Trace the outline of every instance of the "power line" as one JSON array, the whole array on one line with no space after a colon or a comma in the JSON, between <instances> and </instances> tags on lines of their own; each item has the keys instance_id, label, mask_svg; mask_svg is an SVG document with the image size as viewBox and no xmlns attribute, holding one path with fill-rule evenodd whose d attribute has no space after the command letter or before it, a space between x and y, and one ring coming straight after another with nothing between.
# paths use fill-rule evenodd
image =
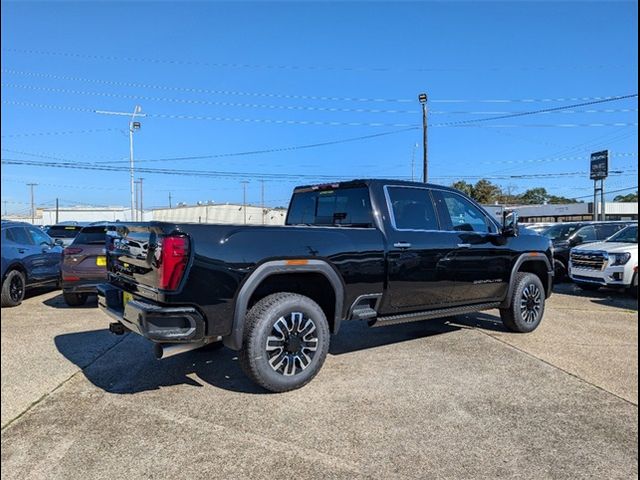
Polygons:
<instances>
[{"instance_id":1,"label":"power line","mask_svg":"<svg viewBox=\"0 0 640 480\"><path fill-rule=\"evenodd\" d=\"M165 169L143 168L138 168L139 172L154 174L232 178L262 178L276 181L284 179L299 179L308 178L321 180L326 179L352 179L360 175L352 175L300 174L245 172L215 171ZM65 163L43 162L27 160L8 159L4 158L1 163L13 165L27 165L43 167L63 168L108 171L128 171L127 167L120 167L109 165L102 165L82 163ZM499 179L525 179L570 177L588 175L584 170L574 172L548 173L509 175L499 175L491 177L480 175L466 176L462 175L450 176L439 176L435 178L476 178ZM615 171L609 173L614 176L637 172L636 170ZM391 176L390 179L406 179L410 176Z\"/></svg>"},{"instance_id":2,"label":"power line","mask_svg":"<svg viewBox=\"0 0 640 480\"><path fill-rule=\"evenodd\" d=\"M144 83L116 81L101 79L93 79L81 77L22 71L10 69L0 69L2 73L59 80L83 82L122 87L155 89L159 90L216 95L239 96L303 100L334 101L342 102L401 103L415 103L415 98L368 98L345 96L322 96L239 91L233 90L219 90L194 87L180 87L159 85ZM438 99L430 100L430 103L445 103L458 104L463 103L490 104L535 103L581 102L586 101L610 99L615 97L585 96L583 97L535 98L513 99Z\"/></svg>"},{"instance_id":3,"label":"power line","mask_svg":"<svg viewBox=\"0 0 640 480\"><path fill-rule=\"evenodd\" d=\"M85 54L74 52L61 52L31 49L2 48L2 51L6 52L35 55L106 61L123 61L128 62L191 66L201 66L213 68L280 70L303 71L334 71L357 72L456 72L478 71L478 67L395 67L383 66L371 67L359 66L315 65L271 64L232 63L191 60L163 59L155 58L91 54ZM543 71L551 69L590 70L621 68L625 68L625 65L607 65L603 64L573 65L563 64L555 66L546 65L542 66L488 66L481 69L492 71L516 70L523 71Z\"/></svg>"},{"instance_id":4,"label":"power line","mask_svg":"<svg viewBox=\"0 0 640 480\"><path fill-rule=\"evenodd\" d=\"M636 187L630 187L606 192L606 195L628 191L633 190L638 190L638 186L634 186ZM588 195L576 197L572 197L575 199L589 198L593 198L593 194Z\"/></svg>"},{"instance_id":5,"label":"power line","mask_svg":"<svg viewBox=\"0 0 640 480\"><path fill-rule=\"evenodd\" d=\"M119 129L110 128L106 129L92 129L74 130L60 131L38 132L22 133L2 135L1 138L16 138L21 137L44 136L51 136L75 134L85 134L101 132L118 131L122 131Z\"/></svg>"},{"instance_id":6,"label":"power line","mask_svg":"<svg viewBox=\"0 0 640 480\"><path fill-rule=\"evenodd\" d=\"M257 109L322 112L337 113L362 113L409 114L414 115L421 112L417 110L355 108L331 107L321 107L301 105L282 105L247 103L228 102L194 99L183 99L163 97L153 97L135 94L128 94L88 91L60 88L4 83L0 86L7 88L13 88L76 95L131 99L139 101L150 101L196 105L205 105L227 107L235 107ZM436 111L429 112L435 115L503 115L521 113L526 112L492 111ZM639 109L609 109L569 110L560 109L555 113L572 114L595 113L634 113Z\"/></svg>"}]
</instances>

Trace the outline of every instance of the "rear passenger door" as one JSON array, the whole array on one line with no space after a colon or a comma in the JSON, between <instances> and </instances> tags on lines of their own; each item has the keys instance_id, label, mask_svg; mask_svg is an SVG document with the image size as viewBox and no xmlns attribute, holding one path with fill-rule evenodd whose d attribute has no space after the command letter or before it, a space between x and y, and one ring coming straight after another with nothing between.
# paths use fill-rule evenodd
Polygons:
<instances>
[{"instance_id":1,"label":"rear passenger door","mask_svg":"<svg viewBox=\"0 0 640 480\"><path fill-rule=\"evenodd\" d=\"M424 310L451 304L455 299L454 287L455 277L452 271L441 266L453 253L455 246L441 230L429 188L389 185L384 187L390 218L391 228L386 231L388 247L387 261L388 265L387 288L381 313L401 313Z\"/></svg>"},{"instance_id":2,"label":"rear passenger door","mask_svg":"<svg viewBox=\"0 0 640 480\"><path fill-rule=\"evenodd\" d=\"M27 227L29 234L34 245L35 255L34 264L38 265L38 274L41 281L55 279L60 275L61 247L55 245L52 239L40 229L33 227Z\"/></svg>"}]
</instances>

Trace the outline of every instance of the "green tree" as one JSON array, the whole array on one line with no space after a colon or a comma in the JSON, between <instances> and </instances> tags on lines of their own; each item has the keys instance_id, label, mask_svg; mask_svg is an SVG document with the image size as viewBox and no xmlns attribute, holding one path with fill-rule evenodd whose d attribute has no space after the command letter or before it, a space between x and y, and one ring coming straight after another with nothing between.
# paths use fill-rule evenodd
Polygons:
<instances>
[{"instance_id":1,"label":"green tree","mask_svg":"<svg viewBox=\"0 0 640 480\"><path fill-rule=\"evenodd\" d=\"M455 182L450 186L462 192L471 197L475 196L474 195L473 189L473 185L463 180L462 180Z\"/></svg>"},{"instance_id":2,"label":"green tree","mask_svg":"<svg viewBox=\"0 0 640 480\"><path fill-rule=\"evenodd\" d=\"M541 187L530 189L519 195L519 199L521 203L526 204L542 204L548 201L549 195L545 188Z\"/></svg>"},{"instance_id":3,"label":"green tree","mask_svg":"<svg viewBox=\"0 0 640 480\"><path fill-rule=\"evenodd\" d=\"M474 185L473 190L473 196L476 201L482 204L490 204L495 203L499 199L502 194L502 191L500 187L496 185L485 179L481 179Z\"/></svg>"},{"instance_id":4,"label":"green tree","mask_svg":"<svg viewBox=\"0 0 640 480\"><path fill-rule=\"evenodd\" d=\"M636 193L632 193L624 195L619 195L614 198L614 202L630 202L628 203L638 202L638 191L634 192Z\"/></svg>"}]
</instances>

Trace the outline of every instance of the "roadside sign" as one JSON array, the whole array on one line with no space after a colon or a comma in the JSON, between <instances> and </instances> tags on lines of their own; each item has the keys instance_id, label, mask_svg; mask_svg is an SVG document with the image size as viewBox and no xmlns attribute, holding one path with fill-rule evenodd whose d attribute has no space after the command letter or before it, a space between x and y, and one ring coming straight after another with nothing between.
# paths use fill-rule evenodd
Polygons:
<instances>
[{"instance_id":1,"label":"roadside sign","mask_svg":"<svg viewBox=\"0 0 640 480\"><path fill-rule=\"evenodd\" d=\"M606 151L595 152L591 154L590 180L600 180L604 179L608 177L608 150L604 150Z\"/></svg>"}]
</instances>

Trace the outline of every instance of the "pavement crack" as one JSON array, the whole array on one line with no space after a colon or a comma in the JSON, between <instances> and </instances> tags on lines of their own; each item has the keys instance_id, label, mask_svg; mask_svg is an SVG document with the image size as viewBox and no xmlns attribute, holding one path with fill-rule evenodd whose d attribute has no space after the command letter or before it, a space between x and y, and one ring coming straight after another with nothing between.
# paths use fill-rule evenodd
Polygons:
<instances>
[{"instance_id":1,"label":"pavement crack","mask_svg":"<svg viewBox=\"0 0 640 480\"><path fill-rule=\"evenodd\" d=\"M28 406L28 407L13 418L7 421L7 423L0 428L0 431L4 432L7 428L30 411L36 406L58 390L74 378L77 374L81 373L121 343L127 338L128 334L125 334L124 336L85 365L79 367L79 369L60 383L50 391L44 394Z\"/></svg>"},{"instance_id":2,"label":"pavement crack","mask_svg":"<svg viewBox=\"0 0 640 480\"><path fill-rule=\"evenodd\" d=\"M583 378L538 356L527 351L521 348L511 344L488 332L486 332L480 329L473 329L480 333L513 349L539 361L549 366L575 378L584 383L615 397L632 406L638 407L638 404L623 397Z\"/></svg>"}]
</instances>

